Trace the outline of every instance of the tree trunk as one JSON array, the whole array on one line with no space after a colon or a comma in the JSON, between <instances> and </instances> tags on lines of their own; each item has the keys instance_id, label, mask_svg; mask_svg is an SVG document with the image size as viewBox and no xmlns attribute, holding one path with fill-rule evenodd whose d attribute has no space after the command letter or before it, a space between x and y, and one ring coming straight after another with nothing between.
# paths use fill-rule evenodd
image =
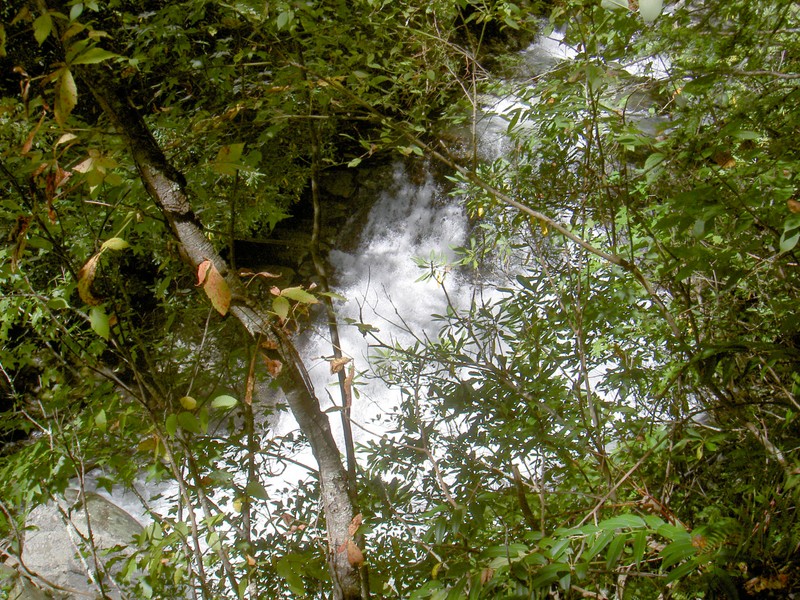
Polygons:
<instances>
[{"instance_id":1,"label":"tree trunk","mask_svg":"<svg viewBox=\"0 0 800 600\"><path fill-rule=\"evenodd\" d=\"M211 260L226 280L232 292L231 312L252 335L270 340L275 349L266 351L283 364L277 380L286 397L288 405L310 445L318 466L322 498L328 537L328 559L333 582L334 598L345 600L362 598L358 565L351 564L346 549L352 537L349 529L355 515L353 503L348 493L347 472L343 466L340 453L333 438L327 416L322 412L305 368L291 340L250 296L236 274L232 272L203 232L202 226L193 211L185 190L185 178L167 160L138 111L131 105L126 94L112 79L113 75L105 67L81 67L78 73L118 132L126 138L133 158L146 189L165 217L194 269L205 260Z\"/></svg>"}]
</instances>

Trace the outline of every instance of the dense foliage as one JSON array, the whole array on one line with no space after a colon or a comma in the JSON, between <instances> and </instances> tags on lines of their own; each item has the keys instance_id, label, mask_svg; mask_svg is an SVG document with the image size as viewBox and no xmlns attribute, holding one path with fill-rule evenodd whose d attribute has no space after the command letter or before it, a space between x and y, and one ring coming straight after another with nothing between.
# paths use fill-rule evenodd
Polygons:
<instances>
[{"instance_id":1,"label":"dense foliage","mask_svg":"<svg viewBox=\"0 0 800 600\"><path fill-rule=\"evenodd\" d=\"M743 1L636 5L565 0L551 6L544 25L529 5L474 1L183 2L98 0L87 2L11 2L1 8L0 195L0 411L0 482L0 552L6 558L20 555L26 511L93 477L108 490L129 487L143 477L176 490L170 510L157 510L133 550L105 562L86 549L100 594L108 594L111 578L125 597L327 597L332 588L317 481L279 491L269 482L293 461L309 432L275 436L269 415L284 402L269 382L281 365L258 357L264 344L220 312L220 287L189 269L162 213L154 206L120 131L113 129L91 79L113 74L180 176L210 240L236 266L236 239L264 239L311 197L320 170L357 169L395 154L439 162L451 201L463 204L472 224L471 238L454 262L419 260L422 276L436 281L448 303L435 338L411 330L415 343L397 344L358 322L376 346L373 375L399 391L398 406L384 408L386 436L365 439L359 453L350 563L367 565L372 596L412 598L722 598L782 596L800 590L800 456L800 320L795 316L799 294L800 184L800 9L792 2ZM489 39L538 35L542 26L561 35L568 55L531 75L510 56L493 57L494 76L480 65ZM309 294L307 281L273 281L265 276L249 280L248 291L291 333L324 294ZM469 135L452 134L492 111L490 98L501 99L507 128L503 154L486 158ZM450 284L469 280L477 291L466 307L448 295Z\"/></svg>"}]
</instances>

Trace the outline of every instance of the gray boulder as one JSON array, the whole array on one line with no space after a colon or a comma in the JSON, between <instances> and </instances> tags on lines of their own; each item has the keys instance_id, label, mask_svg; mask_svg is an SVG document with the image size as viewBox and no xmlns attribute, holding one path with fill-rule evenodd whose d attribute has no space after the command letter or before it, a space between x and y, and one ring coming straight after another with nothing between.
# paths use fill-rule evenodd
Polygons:
<instances>
[{"instance_id":1,"label":"gray boulder","mask_svg":"<svg viewBox=\"0 0 800 600\"><path fill-rule=\"evenodd\" d=\"M111 557L102 550L132 544L134 536L142 532L142 525L128 513L99 494L87 491L84 502L80 502L77 490L67 490L64 499L37 507L30 514L27 521L22 557L22 562L28 573L36 574L33 579L40 588L48 590L47 595L32 584L29 579L20 575L21 565L8 561L18 572L10 576L14 590L9 597L15 600L40 600L44 598L70 599L101 597L95 560L85 542L89 537L90 530L101 572L106 570L105 562ZM108 598L119 598L116 586L104 576L103 587Z\"/></svg>"}]
</instances>

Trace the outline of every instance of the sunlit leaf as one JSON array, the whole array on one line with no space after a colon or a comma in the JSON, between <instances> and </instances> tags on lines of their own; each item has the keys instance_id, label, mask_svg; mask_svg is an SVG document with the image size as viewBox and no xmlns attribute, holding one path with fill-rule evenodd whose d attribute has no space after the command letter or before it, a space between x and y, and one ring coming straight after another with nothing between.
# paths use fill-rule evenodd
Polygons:
<instances>
[{"instance_id":1,"label":"sunlit leaf","mask_svg":"<svg viewBox=\"0 0 800 600\"><path fill-rule=\"evenodd\" d=\"M184 396L179 399L179 402L183 408L187 410L191 410L195 409L197 405L197 400L190 396Z\"/></svg>"},{"instance_id":2,"label":"sunlit leaf","mask_svg":"<svg viewBox=\"0 0 800 600\"><path fill-rule=\"evenodd\" d=\"M224 146L220 149L214 162L211 167L217 172L224 175L236 175L236 173L242 166L240 162L244 146L244 143L237 143Z\"/></svg>"},{"instance_id":3,"label":"sunlit leaf","mask_svg":"<svg viewBox=\"0 0 800 600\"><path fill-rule=\"evenodd\" d=\"M792 235L788 232L784 232L781 237L780 244L780 252L788 252L794 249L800 239L800 229L796 229Z\"/></svg>"},{"instance_id":4,"label":"sunlit leaf","mask_svg":"<svg viewBox=\"0 0 800 600\"><path fill-rule=\"evenodd\" d=\"M642 18L646 23L651 23L660 15L663 7L663 0L639 0L639 11Z\"/></svg>"},{"instance_id":5,"label":"sunlit leaf","mask_svg":"<svg viewBox=\"0 0 800 600\"><path fill-rule=\"evenodd\" d=\"M288 27L294 19L294 12L290 10L289 11L280 12L276 20L276 24L279 31Z\"/></svg>"},{"instance_id":6,"label":"sunlit leaf","mask_svg":"<svg viewBox=\"0 0 800 600\"><path fill-rule=\"evenodd\" d=\"M95 424L101 431L105 431L107 424L107 418L105 410L101 409L98 413L96 413L94 418Z\"/></svg>"},{"instance_id":7,"label":"sunlit leaf","mask_svg":"<svg viewBox=\"0 0 800 600\"><path fill-rule=\"evenodd\" d=\"M73 21L80 17L83 12L84 6L82 2L78 2L71 7L69 15L70 21Z\"/></svg>"},{"instance_id":8,"label":"sunlit leaf","mask_svg":"<svg viewBox=\"0 0 800 600\"><path fill-rule=\"evenodd\" d=\"M319 302L317 298L313 295L299 287L291 287L289 288L284 288L281 292L281 296L301 303L310 304L315 304Z\"/></svg>"},{"instance_id":9,"label":"sunlit leaf","mask_svg":"<svg viewBox=\"0 0 800 600\"><path fill-rule=\"evenodd\" d=\"M172 437L174 437L177 431L178 423L177 418L177 414L173 413L168 415L165 421L165 429L168 434Z\"/></svg>"},{"instance_id":10,"label":"sunlit leaf","mask_svg":"<svg viewBox=\"0 0 800 600\"><path fill-rule=\"evenodd\" d=\"M121 250L129 247L129 243L123 239L118 237L110 238L103 243L101 247L102 249Z\"/></svg>"},{"instance_id":11,"label":"sunlit leaf","mask_svg":"<svg viewBox=\"0 0 800 600\"><path fill-rule=\"evenodd\" d=\"M273 299L272 305L272 309L282 320L286 319L289 313L290 307L289 301L285 298L281 296L278 296Z\"/></svg>"},{"instance_id":12,"label":"sunlit leaf","mask_svg":"<svg viewBox=\"0 0 800 600\"><path fill-rule=\"evenodd\" d=\"M212 400L211 405L212 408L223 409L228 409L232 408L238 404L238 400L230 395L220 395Z\"/></svg>"}]
</instances>

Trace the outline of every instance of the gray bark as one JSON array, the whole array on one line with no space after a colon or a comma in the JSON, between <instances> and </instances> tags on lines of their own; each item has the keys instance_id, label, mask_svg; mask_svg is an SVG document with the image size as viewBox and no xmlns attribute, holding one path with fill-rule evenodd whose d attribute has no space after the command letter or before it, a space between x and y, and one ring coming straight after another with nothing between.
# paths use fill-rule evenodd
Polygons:
<instances>
[{"instance_id":1,"label":"gray bark","mask_svg":"<svg viewBox=\"0 0 800 600\"><path fill-rule=\"evenodd\" d=\"M362 598L358 567L350 564L345 549L351 536L348 530L354 516L354 505L348 493L348 479L326 415L322 411L302 361L289 337L250 296L236 274L231 271L204 233L202 225L194 213L185 190L185 179L168 161L140 114L130 103L126 94L112 79L112 74L102 67L82 67L78 73L118 132L127 140L132 157L149 194L163 214L183 248L190 264L195 270L202 261L211 260L230 286L233 300L230 311L252 335L270 340L277 350L269 351L283 365L278 381L297 423L308 440L319 469L322 499L328 537L329 564L333 581L334 598L344 600Z\"/></svg>"}]
</instances>

